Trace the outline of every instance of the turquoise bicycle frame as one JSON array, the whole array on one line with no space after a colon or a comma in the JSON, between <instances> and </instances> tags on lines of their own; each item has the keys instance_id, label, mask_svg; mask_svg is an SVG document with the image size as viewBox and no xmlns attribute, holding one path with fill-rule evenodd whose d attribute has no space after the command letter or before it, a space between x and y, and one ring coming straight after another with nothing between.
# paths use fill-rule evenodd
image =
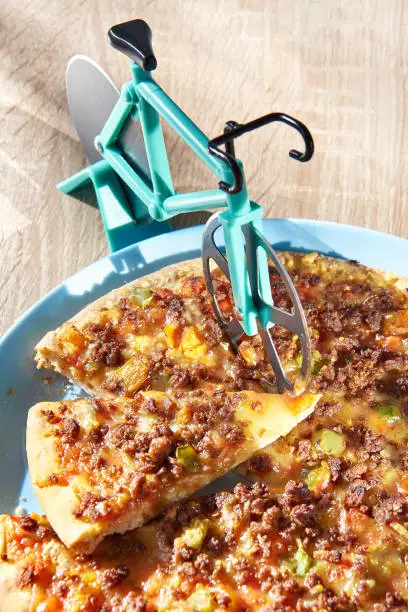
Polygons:
<instances>
[{"instance_id":1,"label":"turquoise bicycle frame","mask_svg":"<svg viewBox=\"0 0 408 612\"><path fill-rule=\"evenodd\" d=\"M157 64L148 42L133 39L128 27L138 27L138 36L152 35L145 22L138 20L113 27L109 33L112 43L135 60L131 64L132 80L122 86L119 98L101 132L95 140L95 146L103 159L86 168L58 185L61 191L69 193L91 180L94 185L111 251L156 233L170 230L167 220L181 213L214 209L226 209L217 216L224 233L227 268L233 291L235 306L242 316L240 323L244 332L251 336L258 333L258 320L264 329L272 325L271 307L273 307L266 251L256 246L252 263L252 278L256 277L257 290L261 301L255 299L248 268L244 227L250 226L261 237L262 207L249 200L242 162L235 157L233 140L243 134L273 121L282 121L299 131L305 140L306 152L291 151L289 156L305 162L313 155L313 141L307 128L297 120L281 113L273 113L244 125L233 122L227 123L223 135L210 140L152 78L151 71ZM219 188L183 194L177 193L174 189L161 124L160 117L171 127L212 171L219 180ZM118 143L120 135L128 120L140 121L150 173L150 178L137 171L126 159ZM126 25L125 37L118 30ZM112 39L112 33L120 42L117 46ZM123 184L128 188L124 198ZM225 152L219 148L225 144Z\"/></svg>"},{"instance_id":2,"label":"turquoise bicycle frame","mask_svg":"<svg viewBox=\"0 0 408 612\"><path fill-rule=\"evenodd\" d=\"M243 224L253 223L261 230L262 207L249 200L245 180L240 193L230 194L218 189L206 190L179 195L174 189L160 120L160 116L165 120L212 171L221 182L232 183L232 173L225 163L209 154L208 147L210 140L163 90L153 79L150 72L144 70L132 61L131 66L133 80L122 86L120 96L95 144L103 160L81 171L59 184L58 188L65 193L70 193L91 179L97 192L102 189L106 191L99 200L110 247L113 252L120 245L134 242L133 232L140 228L137 221L146 217L146 209L150 217L157 221L164 221L181 213L213 209L228 208L220 217L224 229L227 255L234 295L239 296L239 302L235 305L244 314L248 312L246 330L247 335L254 335L257 331L254 315L250 315L251 305L244 297L250 293L243 267L235 264L242 261L245 269L245 248L241 228ZM130 117L140 121L151 175L151 184L127 162L116 143L125 123ZM119 197L115 195L118 191L117 176L121 179L137 197L144 207L135 205L132 216L119 191ZM266 256L260 262L262 274L268 275ZM265 287L270 287L269 276ZM266 298L271 302L272 298L270 294Z\"/></svg>"}]
</instances>

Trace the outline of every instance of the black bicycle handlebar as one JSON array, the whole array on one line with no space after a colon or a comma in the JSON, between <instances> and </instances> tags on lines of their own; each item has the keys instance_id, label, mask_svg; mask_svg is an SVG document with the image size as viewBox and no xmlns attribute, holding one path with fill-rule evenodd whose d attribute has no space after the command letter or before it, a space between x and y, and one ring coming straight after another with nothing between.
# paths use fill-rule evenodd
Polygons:
<instances>
[{"instance_id":1,"label":"black bicycle handlebar","mask_svg":"<svg viewBox=\"0 0 408 612\"><path fill-rule=\"evenodd\" d=\"M300 121L290 116L283 113L271 113L254 120L246 124L242 124L232 121L226 123L223 134L209 141L208 146L209 153L223 160L232 172L234 181L231 186L223 181L219 182L219 188L231 194L239 193L242 189L243 185L243 177L241 169L235 158L235 149L233 141L244 134L274 122L281 122L293 128L300 133L303 138L305 146L305 150L303 153L295 149L290 149L289 156L294 159L301 162L306 162L310 160L314 152L314 144L312 136L308 128ZM225 144L225 151L219 148Z\"/></svg>"}]
</instances>

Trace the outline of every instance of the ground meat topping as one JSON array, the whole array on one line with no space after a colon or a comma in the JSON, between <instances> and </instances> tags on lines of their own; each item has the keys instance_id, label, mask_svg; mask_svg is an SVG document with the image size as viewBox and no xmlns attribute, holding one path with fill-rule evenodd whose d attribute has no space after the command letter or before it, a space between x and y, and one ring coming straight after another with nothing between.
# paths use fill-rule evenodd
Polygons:
<instances>
[{"instance_id":1,"label":"ground meat topping","mask_svg":"<svg viewBox=\"0 0 408 612\"><path fill-rule=\"evenodd\" d=\"M342 553L338 550L316 550L313 554L314 558L321 560L328 561L331 563L337 563L341 560L342 556Z\"/></svg>"},{"instance_id":2,"label":"ground meat topping","mask_svg":"<svg viewBox=\"0 0 408 612\"><path fill-rule=\"evenodd\" d=\"M321 320L323 327L331 331L338 333L342 331L343 327L339 314L335 311L330 311L328 312L324 312L321 316Z\"/></svg>"},{"instance_id":3,"label":"ground meat topping","mask_svg":"<svg viewBox=\"0 0 408 612\"><path fill-rule=\"evenodd\" d=\"M311 497L311 493L306 484L302 482L296 482L290 479L285 486L285 496L286 500L289 505L293 505L308 501Z\"/></svg>"},{"instance_id":4,"label":"ground meat topping","mask_svg":"<svg viewBox=\"0 0 408 612\"><path fill-rule=\"evenodd\" d=\"M222 554L223 550L225 550L226 546L226 544L224 540L220 537L213 536L208 539L206 543L207 550L211 553L218 556L218 555Z\"/></svg>"},{"instance_id":5,"label":"ground meat topping","mask_svg":"<svg viewBox=\"0 0 408 612\"><path fill-rule=\"evenodd\" d=\"M342 462L340 458L334 457L329 457L327 461L327 464L331 474L331 478L332 482L336 482L339 478L342 468Z\"/></svg>"},{"instance_id":6,"label":"ground meat topping","mask_svg":"<svg viewBox=\"0 0 408 612\"><path fill-rule=\"evenodd\" d=\"M121 312L119 323L123 326L130 326L131 330L135 333L141 333L146 327L148 323L147 318L144 311L140 308L132 303L128 298L122 298L119 303L119 307Z\"/></svg>"},{"instance_id":7,"label":"ground meat topping","mask_svg":"<svg viewBox=\"0 0 408 612\"><path fill-rule=\"evenodd\" d=\"M384 314L378 311L372 311L374 312L369 312L365 317L365 321L369 327L372 332L379 332L381 329L384 318Z\"/></svg>"},{"instance_id":8,"label":"ground meat topping","mask_svg":"<svg viewBox=\"0 0 408 612\"><path fill-rule=\"evenodd\" d=\"M319 416L332 416L338 412L340 412L342 408L342 404L339 402L331 402L320 400L316 406L315 413Z\"/></svg>"},{"instance_id":9,"label":"ground meat topping","mask_svg":"<svg viewBox=\"0 0 408 612\"><path fill-rule=\"evenodd\" d=\"M360 511L366 511L367 508L363 505L364 496L366 491L369 487L368 483L366 481L359 479L355 479L350 485L349 490L346 496L345 501L345 505L348 507L356 507L360 509Z\"/></svg>"},{"instance_id":10,"label":"ground meat topping","mask_svg":"<svg viewBox=\"0 0 408 612\"><path fill-rule=\"evenodd\" d=\"M380 497L379 503L373 506L373 516L375 520L381 524L386 524L392 520L404 518L406 515L406 500L401 496L396 495L388 496L384 493Z\"/></svg>"},{"instance_id":11,"label":"ground meat topping","mask_svg":"<svg viewBox=\"0 0 408 612\"><path fill-rule=\"evenodd\" d=\"M99 519L101 515L105 514L103 505L101 504L105 504L105 511L106 509L106 501L103 496L99 496L89 492L85 492L82 496L80 500L77 508L73 510L73 513L77 518L88 517L92 520L95 521Z\"/></svg>"},{"instance_id":12,"label":"ground meat topping","mask_svg":"<svg viewBox=\"0 0 408 612\"><path fill-rule=\"evenodd\" d=\"M172 449L172 441L170 437L160 436L151 441L149 451L149 455L155 463L162 463L169 455Z\"/></svg>"},{"instance_id":13,"label":"ground meat topping","mask_svg":"<svg viewBox=\"0 0 408 612\"><path fill-rule=\"evenodd\" d=\"M174 322L180 323L184 323L184 319L182 317L185 308L184 304L184 300L178 297L173 297L170 301L167 307L166 312L166 323L168 324Z\"/></svg>"},{"instance_id":14,"label":"ground meat topping","mask_svg":"<svg viewBox=\"0 0 408 612\"><path fill-rule=\"evenodd\" d=\"M79 437L80 433L80 427L77 421L73 418L69 418L64 420L63 425L62 432L62 438L61 436L62 441L66 443L71 444L76 441Z\"/></svg>"},{"instance_id":15,"label":"ground meat topping","mask_svg":"<svg viewBox=\"0 0 408 612\"><path fill-rule=\"evenodd\" d=\"M345 475L347 479L352 480L358 479L365 475L368 469L368 466L364 463L361 462L356 464L350 468L346 471Z\"/></svg>"},{"instance_id":16,"label":"ground meat topping","mask_svg":"<svg viewBox=\"0 0 408 612\"><path fill-rule=\"evenodd\" d=\"M271 459L269 455L265 453L261 453L256 455L255 455L249 460L248 465L248 469L250 472L265 473L272 471L272 463Z\"/></svg>"},{"instance_id":17,"label":"ground meat topping","mask_svg":"<svg viewBox=\"0 0 408 612\"><path fill-rule=\"evenodd\" d=\"M221 435L223 435L228 443L235 445L241 444L244 441L245 437L244 431L240 425L231 425L227 423L221 425L220 430Z\"/></svg>"},{"instance_id":18,"label":"ground meat topping","mask_svg":"<svg viewBox=\"0 0 408 612\"><path fill-rule=\"evenodd\" d=\"M307 527L312 527L316 525L316 506L313 504L300 504L295 506L291 512L291 517L295 522L296 524L301 525Z\"/></svg>"},{"instance_id":19,"label":"ground meat topping","mask_svg":"<svg viewBox=\"0 0 408 612\"><path fill-rule=\"evenodd\" d=\"M122 423L116 426L115 426L110 429L110 440L114 446L121 447L127 441L135 440L136 436L135 428L128 424ZM145 441L145 434L138 434L137 439ZM147 441L150 442L150 440Z\"/></svg>"},{"instance_id":20,"label":"ground meat topping","mask_svg":"<svg viewBox=\"0 0 408 612\"><path fill-rule=\"evenodd\" d=\"M104 573L103 578L105 584L107 588L111 588L115 587L122 582L128 577L130 572L128 567L124 566L118 566L118 567L106 570Z\"/></svg>"},{"instance_id":21,"label":"ground meat topping","mask_svg":"<svg viewBox=\"0 0 408 612\"><path fill-rule=\"evenodd\" d=\"M301 439L298 443L296 453L299 459L303 461L305 465L315 464L317 459L313 456L312 447L312 442L308 439Z\"/></svg>"},{"instance_id":22,"label":"ground meat topping","mask_svg":"<svg viewBox=\"0 0 408 612\"><path fill-rule=\"evenodd\" d=\"M203 330L203 334L207 343L209 347L215 347L221 342L225 340L224 334L218 323L211 318L205 321Z\"/></svg>"},{"instance_id":23,"label":"ground meat topping","mask_svg":"<svg viewBox=\"0 0 408 612\"><path fill-rule=\"evenodd\" d=\"M233 419L235 412L235 406L238 400L239 403L239 395L236 400L233 396L228 396L224 390L217 390L207 404L204 404L195 406L191 416L193 422L204 423L211 427L216 423L221 421L227 424Z\"/></svg>"},{"instance_id":24,"label":"ground meat topping","mask_svg":"<svg viewBox=\"0 0 408 612\"><path fill-rule=\"evenodd\" d=\"M109 426L105 424L101 425L97 427L92 429L89 434L90 436L91 441L95 443L96 444L100 444L107 434L108 434L109 430Z\"/></svg>"},{"instance_id":25,"label":"ground meat topping","mask_svg":"<svg viewBox=\"0 0 408 612\"><path fill-rule=\"evenodd\" d=\"M108 366L118 366L123 362L121 350L121 344L116 342L111 341L106 343L98 342L94 343L91 349L90 354L93 361L97 363L102 362Z\"/></svg>"},{"instance_id":26,"label":"ground meat topping","mask_svg":"<svg viewBox=\"0 0 408 612\"><path fill-rule=\"evenodd\" d=\"M35 577L34 564L30 563L30 564L20 567L18 570L16 578L16 583L17 587L23 590L28 588L32 586L35 581Z\"/></svg>"},{"instance_id":27,"label":"ground meat topping","mask_svg":"<svg viewBox=\"0 0 408 612\"><path fill-rule=\"evenodd\" d=\"M20 519L19 523L22 529L26 531L32 532L37 530L38 526L38 522L33 518L29 516L24 516Z\"/></svg>"},{"instance_id":28,"label":"ground meat topping","mask_svg":"<svg viewBox=\"0 0 408 612\"><path fill-rule=\"evenodd\" d=\"M90 324L88 330L96 337L96 341L90 345L90 357L96 363L101 362L108 366L118 366L123 362L122 349L124 345L124 341L113 327L112 322L107 322L103 324L97 323Z\"/></svg>"}]
</instances>

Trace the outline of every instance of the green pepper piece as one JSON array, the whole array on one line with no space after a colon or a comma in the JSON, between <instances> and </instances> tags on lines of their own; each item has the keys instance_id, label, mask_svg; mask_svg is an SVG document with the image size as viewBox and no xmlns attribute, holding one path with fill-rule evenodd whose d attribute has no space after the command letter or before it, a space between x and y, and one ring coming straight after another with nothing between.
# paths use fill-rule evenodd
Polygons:
<instances>
[{"instance_id":1,"label":"green pepper piece","mask_svg":"<svg viewBox=\"0 0 408 612\"><path fill-rule=\"evenodd\" d=\"M313 376L314 375L318 374L324 364L324 361L321 354L318 350L313 349L312 352L311 372Z\"/></svg>"},{"instance_id":2,"label":"green pepper piece","mask_svg":"<svg viewBox=\"0 0 408 612\"><path fill-rule=\"evenodd\" d=\"M180 537L184 544L196 550L200 550L207 533L209 526L209 519L193 519L190 525L184 529Z\"/></svg>"},{"instance_id":3,"label":"green pepper piece","mask_svg":"<svg viewBox=\"0 0 408 612\"><path fill-rule=\"evenodd\" d=\"M152 293L149 288L141 287L133 287L130 296L132 301L139 307L144 308L149 304L153 297Z\"/></svg>"},{"instance_id":4,"label":"green pepper piece","mask_svg":"<svg viewBox=\"0 0 408 612\"><path fill-rule=\"evenodd\" d=\"M391 404L385 404L383 405L377 406L376 410L379 415L384 418L387 422L392 423L398 421L401 417L401 413L399 407L395 405Z\"/></svg>"},{"instance_id":5,"label":"green pepper piece","mask_svg":"<svg viewBox=\"0 0 408 612\"><path fill-rule=\"evenodd\" d=\"M314 375L318 374L324 364L323 358L320 352L316 349L312 349L311 372ZM301 353L294 358L293 362L296 368L301 368L303 358Z\"/></svg>"},{"instance_id":6,"label":"green pepper piece","mask_svg":"<svg viewBox=\"0 0 408 612\"><path fill-rule=\"evenodd\" d=\"M92 373L96 372L101 369L102 365L100 362L89 361L85 363L84 368L87 372Z\"/></svg>"},{"instance_id":7,"label":"green pepper piece","mask_svg":"<svg viewBox=\"0 0 408 612\"><path fill-rule=\"evenodd\" d=\"M198 464L198 456L196 452L192 446L188 445L183 445L176 448L176 457L177 461L181 464L186 471L192 471Z\"/></svg>"},{"instance_id":8,"label":"green pepper piece","mask_svg":"<svg viewBox=\"0 0 408 612\"><path fill-rule=\"evenodd\" d=\"M294 555L294 559L296 563L295 572L298 576L305 576L311 567L313 563L313 559L308 554L305 550L300 540L298 540L298 549Z\"/></svg>"},{"instance_id":9,"label":"green pepper piece","mask_svg":"<svg viewBox=\"0 0 408 612\"><path fill-rule=\"evenodd\" d=\"M328 429L323 429L319 434L316 444L324 453L338 457L339 457L344 453L345 447L345 442L344 437L340 434L332 430Z\"/></svg>"},{"instance_id":10,"label":"green pepper piece","mask_svg":"<svg viewBox=\"0 0 408 612\"><path fill-rule=\"evenodd\" d=\"M322 461L321 465L311 470L306 476L305 481L309 489L316 493L320 493L321 490L328 484L330 480L331 474L326 461Z\"/></svg>"}]
</instances>

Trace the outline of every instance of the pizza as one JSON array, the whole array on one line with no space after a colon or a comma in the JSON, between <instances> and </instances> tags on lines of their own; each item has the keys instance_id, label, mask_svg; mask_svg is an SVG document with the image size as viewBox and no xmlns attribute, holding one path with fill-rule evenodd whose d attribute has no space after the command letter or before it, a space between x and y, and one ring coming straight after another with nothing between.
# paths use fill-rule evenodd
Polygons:
<instances>
[{"instance_id":1,"label":"pizza","mask_svg":"<svg viewBox=\"0 0 408 612\"><path fill-rule=\"evenodd\" d=\"M169 590L159 570L164 602L136 588L135 592L145 609L328 610L408 610L407 574L408 558L408 282L350 261L311 254L282 253L281 258L295 284L307 318L312 344L312 379L308 390L322 395L313 413L288 434L254 455L238 468L243 476L257 484L217 495L199 517L217 523L222 546L214 552L209 532L198 554L206 554L222 571L222 588L213 572L197 585L195 576L202 576L194 555L183 560L173 552L165 571L178 574ZM37 365L62 372L93 394L107 398L136 396L140 390L197 391L273 391L274 378L258 338L243 338L236 354L217 328L198 262L188 262L181 268L174 267L114 291L44 338L37 347ZM299 369L299 341L291 332L275 326L271 332L287 372L294 373ZM218 301L225 317L235 316L228 279L215 272ZM270 273L274 303L286 311L291 304L279 276L272 267ZM231 508L237 511L239 528L234 532ZM203 502L190 501L181 504L182 510ZM194 595L196 586L203 603L196 606ZM230 598L219 603L219 588ZM216 506L221 518L207 515ZM278 518L269 528L269 511Z\"/></svg>"},{"instance_id":2,"label":"pizza","mask_svg":"<svg viewBox=\"0 0 408 612\"><path fill-rule=\"evenodd\" d=\"M195 612L232 611L287 612L372 610L376 612L391 610L402 612L408 608L401 594L407 596L405 557L408 551L408 541L397 531L389 526L380 527L373 519L354 508L345 508L341 516L327 514L327 495L315 496L304 483L288 481L282 495L277 496L272 486L262 483L249 486L238 484L235 489L169 507L159 519L126 534L108 536L91 555L81 555L65 548L45 519L36 515L23 517L0 516L0 612L28 612L32 610L82 612L157 612L178 611ZM337 532L336 550L327 547L324 534Z\"/></svg>"},{"instance_id":3,"label":"pizza","mask_svg":"<svg viewBox=\"0 0 408 612\"><path fill-rule=\"evenodd\" d=\"M312 412L319 396L306 393L299 398L252 392L226 392L222 390L211 392L201 390L171 393L153 391L138 393L133 399L121 398L114 400L90 399L39 403L29 410L27 426L27 451L31 480L36 494L49 521L64 544L84 552L91 552L107 534L120 533L136 528L155 516L169 503L185 498L247 459L255 452L287 433L301 420Z\"/></svg>"}]
</instances>

